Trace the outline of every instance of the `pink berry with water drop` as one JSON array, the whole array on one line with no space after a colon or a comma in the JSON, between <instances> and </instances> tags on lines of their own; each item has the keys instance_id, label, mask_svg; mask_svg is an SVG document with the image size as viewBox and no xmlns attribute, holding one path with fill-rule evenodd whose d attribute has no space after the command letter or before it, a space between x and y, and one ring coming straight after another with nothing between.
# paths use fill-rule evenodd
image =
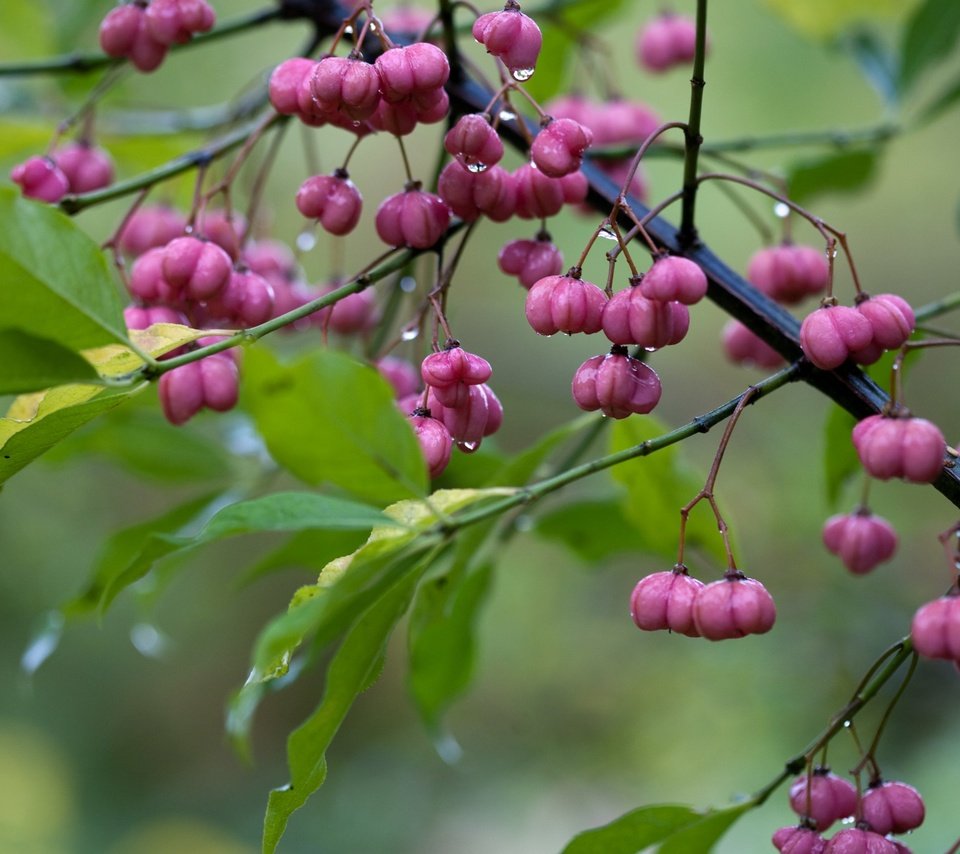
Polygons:
<instances>
[{"instance_id":1,"label":"pink berry with water drop","mask_svg":"<svg viewBox=\"0 0 960 854\"><path fill-rule=\"evenodd\" d=\"M542 335L551 335L561 331L568 334L580 333L592 334L599 331L602 325L602 316L607 300L603 291L594 284L573 276L565 275L548 276L536 282L527 293L525 308L526 317L533 330Z\"/></svg>"},{"instance_id":2,"label":"pink berry with water drop","mask_svg":"<svg viewBox=\"0 0 960 854\"><path fill-rule=\"evenodd\" d=\"M772 597L759 581L751 579L736 571L730 571L720 580L706 585L698 594L694 603L694 622L701 635L710 640L719 640L743 637L750 634L762 634L768 632L775 622L776 610Z\"/></svg>"},{"instance_id":3,"label":"pink berry with water drop","mask_svg":"<svg viewBox=\"0 0 960 854\"><path fill-rule=\"evenodd\" d=\"M435 388L430 389L427 400L427 405L433 416L444 423L458 447L469 453L478 449L483 438L499 429L503 416L502 404L486 383L468 386L465 402L455 406L444 405L437 397Z\"/></svg>"},{"instance_id":4,"label":"pink berry with water drop","mask_svg":"<svg viewBox=\"0 0 960 854\"><path fill-rule=\"evenodd\" d=\"M507 0L503 11L487 13L477 18L472 27L472 33L475 39L486 48L487 52L499 58L517 80L524 81L530 78L533 74L542 44L542 34L536 23L521 11L520 4L512 0Z\"/></svg>"},{"instance_id":5,"label":"pink berry with water drop","mask_svg":"<svg viewBox=\"0 0 960 854\"><path fill-rule=\"evenodd\" d=\"M811 776L800 776L792 785L789 792L789 800L791 807L797 815L811 820L818 831L823 831L836 821L846 818L854 814L857 806L857 789L851 782L832 773L825 767L817 767Z\"/></svg>"},{"instance_id":6,"label":"pink berry with water drop","mask_svg":"<svg viewBox=\"0 0 960 854\"><path fill-rule=\"evenodd\" d=\"M456 162L450 162L442 171L438 180L438 194L455 215L470 223L483 215L496 222L503 222L512 217L516 209L516 186L512 174L498 166L492 166L481 172L471 172Z\"/></svg>"},{"instance_id":7,"label":"pink berry with water drop","mask_svg":"<svg viewBox=\"0 0 960 854\"><path fill-rule=\"evenodd\" d=\"M862 797L860 807L862 819L869 824L871 829L880 834L899 834L908 832L920 826L925 818L925 807L922 797L916 789L906 783L894 781L877 781L872 783Z\"/></svg>"},{"instance_id":8,"label":"pink berry with water drop","mask_svg":"<svg viewBox=\"0 0 960 854\"><path fill-rule=\"evenodd\" d=\"M24 196L51 203L57 202L69 192L69 181L67 177L52 159L47 157L35 156L11 169L10 178L20 186Z\"/></svg>"},{"instance_id":9,"label":"pink berry with water drop","mask_svg":"<svg viewBox=\"0 0 960 854\"><path fill-rule=\"evenodd\" d=\"M481 113L463 115L444 137L444 148L461 166L472 171L482 171L488 167L496 164L502 159L504 151L503 143L491 125L489 115Z\"/></svg>"}]
</instances>

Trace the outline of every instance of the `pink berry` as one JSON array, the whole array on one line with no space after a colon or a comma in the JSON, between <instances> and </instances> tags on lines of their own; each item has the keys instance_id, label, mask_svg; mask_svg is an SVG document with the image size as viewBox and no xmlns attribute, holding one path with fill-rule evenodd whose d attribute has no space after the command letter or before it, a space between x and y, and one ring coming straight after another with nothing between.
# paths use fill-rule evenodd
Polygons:
<instances>
[{"instance_id":1,"label":"pink berry","mask_svg":"<svg viewBox=\"0 0 960 854\"><path fill-rule=\"evenodd\" d=\"M617 419L625 418L632 414L647 414L655 408L661 397L662 389L659 377L654 370L644 363L629 356L625 348L615 345L607 355L595 356L585 361L576 371L572 381L572 394L577 405L586 411L600 410L606 416Z\"/></svg>"},{"instance_id":2,"label":"pink berry","mask_svg":"<svg viewBox=\"0 0 960 854\"><path fill-rule=\"evenodd\" d=\"M889 781L880 783L872 783L861 800L861 813L863 820L869 824L872 830L879 834L896 834L905 833L921 825L925 816L925 809L923 801L916 789L902 782Z\"/></svg>"},{"instance_id":3,"label":"pink berry","mask_svg":"<svg viewBox=\"0 0 960 854\"><path fill-rule=\"evenodd\" d=\"M396 103L418 95L423 95L442 88L449 78L450 70L448 61L444 52L435 45L425 42L419 42L405 47L395 47L385 51L376 58L375 65L380 81L380 91L384 100L391 103Z\"/></svg>"},{"instance_id":4,"label":"pink berry","mask_svg":"<svg viewBox=\"0 0 960 854\"><path fill-rule=\"evenodd\" d=\"M936 480L943 467L946 443L942 433L936 425L922 418L908 417L893 417L874 415L861 420L853 430L852 439L862 465L871 476L883 480L896 477L917 483L930 483Z\"/></svg>"},{"instance_id":5,"label":"pink berry","mask_svg":"<svg viewBox=\"0 0 960 854\"><path fill-rule=\"evenodd\" d=\"M332 175L318 175L307 179L301 186L296 197L297 208L305 217L317 219L327 232L340 236L350 233L357 226L362 210L362 195L344 170L338 170Z\"/></svg>"},{"instance_id":6,"label":"pink berry","mask_svg":"<svg viewBox=\"0 0 960 854\"><path fill-rule=\"evenodd\" d=\"M417 409L411 419L411 423L421 447L429 473L430 478L436 478L443 472L449 462L452 450L452 439L449 432L443 423L429 415L429 410L421 410Z\"/></svg>"},{"instance_id":7,"label":"pink berry","mask_svg":"<svg viewBox=\"0 0 960 854\"><path fill-rule=\"evenodd\" d=\"M203 408L205 399L202 372L199 362L192 362L170 370L161 376L158 385L159 397L163 411L168 421L175 425L183 424Z\"/></svg>"},{"instance_id":8,"label":"pink berry","mask_svg":"<svg viewBox=\"0 0 960 854\"><path fill-rule=\"evenodd\" d=\"M560 179L550 178L528 163L515 170L513 174L517 192L517 216L524 219L540 219L556 215L565 204L564 189Z\"/></svg>"},{"instance_id":9,"label":"pink berry","mask_svg":"<svg viewBox=\"0 0 960 854\"><path fill-rule=\"evenodd\" d=\"M631 596L631 615L638 628L646 631L667 630L691 637L700 636L693 622L693 602L703 583L687 575L686 568L655 573L640 580L635 587Z\"/></svg>"},{"instance_id":10,"label":"pink berry","mask_svg":"<svg viewBox=\"0 0 960 854\"><path fill-rule=\"evenodd\" d=\"M648 22L640 31L636 46L637 61L648 70L655 73L663 72L677 65L691 63L695 55L696 37L696 24L691 18L671 13L665 13Z\"/></svg>"},{"instance_id":11,"label":"pink berry","mask_svg":"<svg viewBox=\"0 0 960 854\"><path fill-rule=\"evenodd\" d=\"M604 308L607 302L604 292L594 284L568 275L549 276L536 282L527 293L525 308L526 317L534 331L542 335L550 335L560 332L571 334L580 332L592 334L600 330Z\"/></svg>"},{"instance_id":12,"label":"pink berry","mask_svg":"<svg viewBox=\"0 0 960 854\"><path fill-rule=\"evenodd\" d=\"M559 248L553 244L549 238L539 238L535 240L513 240L504 245L498 253L498 266L504 274L517 276L521 284L528 289L540 279L550 276L559 275L563 268L563 256Z\"/></svg>"},{"instance_id":13,"label":"pink berry","mask_svg":"<svg viewBox=\"0 0 960 854\"><path fill-rule=\"evenodd\" d=\"M238 212L221 209L208 209L204 215L202 223L202 230L199 235L211 241L221 248L234 260L239 259L241 244L247 230L246 218Z\"/></svg>"},{"instance_id":14,"label":"pink berry","mask_svg":"<svg viewBox=\"0 0 960 854\"><path fill-rule=\"evenodd\" d=\"M882 294L872 297L865 297L857 302L856 310L867 319L873 331L872 341L864 349L854 351L852 355L855 361L861 364L871 364L878 360L884 350L898 349L907 341L915 326L915 318L912 308L904 299L894 294Z\"/></svg>"},{"instance_id":15,"label":"pink berry","mask_svg":"<svg viewBox=\"0 0 960 854\"><path fill-rule=\"evenodd\" d=\"M855 351L864 348L871 342L873 334L871 325L863 315L854 309L842 306L828 305L815 310L803 320L800 332L801 345L805 355L814 365L825 370L831 370L840 366Z\"/></svg>"},{"instance_id":16,"label":"pink berry","mask_svg":"<svg viewBox=\"0 0 960 854\"><path fill-rule=\"evenodd\" d=\"M593 141L593 133L587 128L572 119L565 118L549 119L534 139L530 151L533 162L541 172L550 177L560 178L579 169L584 153Z\"/></svg>"},{"instance_id":17,"label":"pink berry","mask_svg":"<svg viewBox=\"0 0 960 854\"><path fill-rule=\"evenodd\" d=\"M58 202L69 190L69 182L67 177L52 159L46 157L34 156L13 168L10 173L11 179L21 187L24 196L51 203Z\"/></svg>"},{"instance_id":18,"label":"pink berry","mask_svg":"<svg viewBox=\"0 0 960 854\"><path fill-rule=\"evenodd\" d=\"M378 208L375 219L375 227L380 238L389 245L426 249L436 244L449 225L450 209L440 197L423 191L415 184L403 192L387 197Z\"/></svg>"},{"instance_id":19,"label":"pink berry","mask_svg":"<svg viewBox=\"0 0 960 854\"><path fill-rule=\"evenodd\" d=\"M375 295L372 290L365 290L350 295L338 301L328 308L323 310L321 317L321 323L324 328L328 327L338 334L349 335L368 331L376 325L380 318L380 312L376 302ZM327 291L335 289L338 285L334 283Z\"/></svg>"},{"instance_id":20,"label":"pink berry","mask_svg":"<svg viewBox=\"0 0 960 854\"><path fill-rule=\"evenodd\" d=\"M263 276L269 280L277 278L291 280L297 276L297 263L294 253L287 244L276 240L265 239L247 243L242 250L241 259L251 270Z\"/></svg>"},{"instance_id":21,"label":"pink berry","mask_svg":"<svg viewBox=\"0 0 960 854\"><path fill-rule=\"evenodd\" d=\"M567 118L572 119L596 132L594 127L598 106L592 101L580 94L575 93L568 95L562 95L549 101L544 105L544 109L547 114L556 118Z\"/></svg>"},{"instance_id":22,"label":"pink berry","mask_svg":"<svg viewBox=\"0 0 960 854\"><path fill-rule=\"evenodd\" d=\"M320 60L314 67L310 75L308 84L315 103L320 111L328 114L339 113L353 121L363 121L374 113L380 100L380 78L374 66L361 59L327 56Z\"/></svg>"},{"instance_id":23,"label":"pink berry","mask_svg":"<svg viewBox=\"0 0 960 854\"><path fill-rule=\"evenodd\" d=\"M461 117L444 137L444 146L447 152L456 159L461 166L474 172L481 172L488 167L497 164L502 158L504 151L503 143L491 125L488 114L468 114Z\"/></svg>"},{"instance_id":24,"label":"pink berry","mask_svg":"<svg viewBox=\"0 0 960 854\"><path fill-rule=\"evenodd\" d=\"M791 785L789 799L791 807L797 815L808 818L813 821L818 831L823 831L836 821L853 815L857 806L857 789L852 783L830 772L828 768L817 767L811 777L801 776Z\"/></svg>"},{"instance_id":25,"label":"pink berry","mask_svg":"<svg viewBox=\"0 0 960 854\"><path fill-rule=\"evenodd\" d=\"M420 385L420 376L415 367L408 361L391 356L387 356L376 362L376 368L380 373L390 384L393 388L397 399L403 398L415 393Z\"/></svg>"},{"instance_id":26,"label":"pink berry","mask_svg":"<svg viewBox=\"0 0 960 854\"><path fill-rule=\"evenodd\" d=\"M210 31L215 22L215 15L211 7L203 0L152 0L145 13L147 26L151 35L155 41L166 46L187 43L194 33Z\"/></svg>"},{"instance_id":27,"label":"pink berry","mask_svg":"<svg viewBox=\"0 0 960 854\"><path fill-rule=\"evenodd\" d=\"M914 647L919 654L929 658L960 661L960 597L954 592L923 605L914 616L911 627L911 636Z\"/></svg>"},{"instance_id":28,"label":"pink berry","mask_svg":"<svg viewBox=\"0 0 960 854\"><path fill-rule=\"evenodd\" d=\"M272 105L280 113L286 115L295 115L300 112L299 101L299 94L301 87L309 77L317 63L312 59L301 57L295 57L284 61L275 68L271 75L269 83L269 97Z\"/></svg>"},{"instance_id":29,"label":"pink berry","mask_svg":"<svg viewBox=\"0 0 960 854\"><path fill-rule=\"evenodd\" d=\"M661 119L651 108L641 102L615 98L595 107L591 120L586 122L594 134L594 141L599 145L625 144L638 146L661 125ZM555 109L551 109L551 114L557 115Z\"/></svg>"},{"instance_id":30,"label":"pink berry","mask_svg":"<svg viewBox=\"0 0 960 854\"><path fill-rule=\"evenodd\" d=\"M648 349L656 349L678 343L686 336L689 326L689 312L686 306L678 302L664 302L647 299L638 287L631 287L615 294L603 307L602 324L603 332L611 342L622 345L635 344Z\"/></svg>"},{"instance_id":31,"label":"pink berry","mask_svg":"<svg viewBox=\"0 0 960 854\"><path fill-rule=\"evenodd\" d=\"M144 252L134 263L131 269L128 284L131 294L146 303L163 302L173 302L178 300L174 290L166 280L163 273L163 265L165 254L165 247L155 247Z\"/></svg>"},{"instance_id":32,"label":"pink berry","mask_svg":"<svg viewBox=\"0 0 960 854\"><path fill-rule=\"evenodd\" d=\"M145 307L129 306L124 309L124 321L128 330L139 330L146 329L157 323L168 323L184 325L189 325L187 318L180 312L170 307L164 306Z\"/></svg>"},{"instance_id":33,"label":"pink berry","mask_svg":"<svg viewBox=\"0 0 960 854\"><path fill-rule=\"evenodd\" d=\"M775 369L785 364L785 359L775 350L747 327L738 321L732 320L725 324L722 334L723 349L730 361L737 365L754 366L764 369Z\"/></svg>"},{"instance_id":34,"label":"pink berry","mask_svg":"<svg viewBox=\"0 0 960 854\"><path fill-rule=\"evenodd\" d=\"M516 186L512 175L498 166L492 166L480 172L471 172L456 162L450 162L441 172L438 182L438 194L455 215L466 221L473 221L483 214L498 222L506 221L514 214L516 207Z\"/></svg>"},{"instance_id":35,"label":"pink berry","mask_svg":"<svg viewBox=\"0 0 960 854\"><path fill-rule=\"evenodd\" d=\"M698 264L685 258L677 256L667 256L656 259L649 271L644 274L639 286L642 293L646 298L661 301L675 301L688 305L695 304L705 296L707 289L707 277Z\"/></svg>"},{"instance_id":36,"label":"pink berry","mask_svg":"<svg viewBox=\"0 0 960 854\"><path fill-rule=\"evenodd\" d=\"M822 535L825 546L830 552L839 556L847 569L854 574L866 574L877 565L890 559L896 550L898 540L895 530L885 519L871 514L867 511L859 511L854 513L833 516L825 523Z\"/></svg>"},{"instance_id":37,"label":"pink berry","mask_svg":"<svg viewBox=\"0 0 960 854\"><path fill-rule=\"evenodd\" d=\"M100 24L99 33L99 41L101 49L109 56L118 58L127 56L133 48L140 28L143 22L144 7L133 4L120 5L109 11Z\"/></svg>"},{"instance_id":38,"label":"pink berry","mask_svg":"<svg viewBox=\"0 0 960 854\"><path fill-rule=\"evenodd\" d=\"M897 848L895 844L877 833L857 828L849 828L840 831L827 842L826 846L823 850L824 854L897 854Z\"/></svg>"},{"instance_id":39,"label":"pink berry","mask_svg":"<svg viewBox=\"0 0 960 854\"><path fill-rule=\"evenodd\" d=\"M428 406L433 416L444 423L453 439L461 450L470 453L478 449L483 438L499 429L502 422L503 412L500 401L485 383L467 386L466 400L458 406L445 406L437 397L437 389L431 388L428 397Z\"/></svg>"},{"instance_id":40,"label":"pink berry","mask_svg":"<svg viewBox=\"0 0 960 854\"><path fill-rule=\"evenodd\" d=\"M108 185L113 181L114 172L112 160L104 149L82 142L67 144L54 154L54 161L68 179L70 193L84 193L99 189Z\"/></svg>"},{"instance_id":41,"label":"pink berry","mask_svg":"<svg viewBox=\"0 0 960 854\"><path fill-rule=\"evenodd\" d=\"M492 374L492 368L486 359L462 349L457 341L451 341L443 351L426 356L421 365L421 375L425 384L431 387L436 397L444 406L453 407L465 405L469 394L468 386L478 385L487 381Z\"/></svg>"},{"instance_id":42,"label":"pink berry","mask_svg":"<svg viewBox=\"0 0 960 854\"><path fill-rule=\"evenodd\" d=\"M166 55L168 48L154 39L147 26L145 16L143 16L135 41L127 56L131 64L139 70L145 73L151 72L161 65Z\"/></svg>"},{"instance_id":43,"label":"pink berry","mask_svg":"<svg viewBox=\"0 0 960 854\"><path fill-rule=\"evenodd\" d=\"M487 52L501 59L516 80L523 81L528 80L533 74L542 44L542 35L537 23L520 11L520 5L514 0L507 0L503 11L484 14L477 18L473 25L472 32L475 39L486 48Z\"/></svg>"},{"instance_id":44,"label":"pink berry","mask_svg":"<svg viewBox=\"0 0 960 854\"><path fill-rule=\"evenodd\" d=\"M250 270L244 269L233 269L227 284L215 297L207 301L207 310L210 317L247 327L258 325L273 317L274 299L274 291L269 282L262 276Z\"/></svg>"},{"instance_id":45,"label":"pink berry","mask_svg":"<svg viewBox=\"0 0 960 854\"><path fill-rule=\"evenodd\" d=\"M830 276L829 262L823 251L810 246L787 244L760 249L750 259L747 269L747 279L764 293L773 299L786 304L796 303L807 297L821 293L826 289Z\"/></svg>"},{"instance_id":46,"label":"pink berry","mask_svg":"<svg viewBox=\"0 0 960 854\"><path fill-rule=\"evenodd\" d=\"M823 854L827 842L814 830L801 826L782 827L774 833L772 840L775 848L782 854Z\"/></svg>"},{"instance_id":47,"label":"pink berry","mask_svg":"<svg viewBox=\"0 0 960 854\"><path fill-rule=\"evenodd\" d=\"M152 248L164 246L183 233L186 226L186 217L167 205L146 205L135 211L129 218L119 236L119 244L122 250L131 255L139 255Z\"/></svg>"},{"instance_id":48,"label":"pink berry","mask_svg":"<svg viewBox=\"0 0 960 854\"><path fill-rule=\"evenodd\" d=\"M185 292L192 299L202 300L211 298L226 286L232 271L232 262L226 251L214 243L190 236L184 236L171 241L163 250L163 261L162 270L164 279L176 290Z\"/></svg>"},{"instance_id":49,"label":"pink berry","mask_svg":"<svg viewBox=\"0 0 960 854\"><path fill-rule=\"evenodd\" d=\"M220 352L202 359L199 363L205 406L219 412L223 412L233 408L237 404L239 393L239 370L235 356L228 352Z\"/></svg>"},{"instance_id":50,"label":"pink berry","mask_svg":"<svg viewBox=\"0 0 960 854\"><path fill-rule=\"evenodd\" d=\"M696 627L702 636L710 640L717 640L742 637L749 634L762 634L768 632L774 624L776 613L774 601L763 585L757 580L748 578L738 572L729 572L724 578L707 585L698 593L694 603L694 619Z\"/></svg>"}]
</instances>

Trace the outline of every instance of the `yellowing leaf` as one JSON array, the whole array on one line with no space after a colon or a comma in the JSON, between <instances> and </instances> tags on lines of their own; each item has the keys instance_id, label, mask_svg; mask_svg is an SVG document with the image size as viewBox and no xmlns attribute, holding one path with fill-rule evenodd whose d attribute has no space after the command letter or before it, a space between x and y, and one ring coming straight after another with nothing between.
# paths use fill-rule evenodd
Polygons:
<instances>
[{"instance_id":1,"label":"yellowing leaf","mask_svg":"<svg viewBox=\"0 0 960 854\"><path fill-rule=\"evenodd\" d=\"M766 0L766 4L796 29L806 36L819 39L826 39L834 36L851 24L873 19L888 19L903 16L915 4L906 0Z\"/></svg>"},{"instance_id":2,"label":"yellowing leaf","mask_svg":"<svg viewBox=\"0 0 960 854\"><path fill-rule=\"evenodd\" d=\"M157 323L143 330L129 330L129 338L139 350L154 356L160 356L201 338L209 336L234 334L233 330L196 329L178 324L164 323ZM112 344L82 352L84 357L97 368L102 376L115 377L130 373L143 365L143 359L132 349L120 344Z\"/></svg>"}]
</instances>

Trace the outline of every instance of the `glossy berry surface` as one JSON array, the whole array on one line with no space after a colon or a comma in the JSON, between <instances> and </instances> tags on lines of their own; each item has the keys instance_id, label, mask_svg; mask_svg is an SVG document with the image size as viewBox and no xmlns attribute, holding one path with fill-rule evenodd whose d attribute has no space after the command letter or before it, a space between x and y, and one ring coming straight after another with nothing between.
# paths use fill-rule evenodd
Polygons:
<instances>
[{"instance_id":1,"label":"glossy berry surface","mask_svg":"<svg viewBox=\"0 0 960 854\"><path fill-rule=\"evenodd\" d=\"M838 556L849 571L855 574L865 574L881 563L890 559L896 551L898 540L896 532L887 520L866 512L856 512L851 514L835 515L826 521L822 534L824 544L829 551Z\"/></svg>"},{"instance_id":2,"label":"glossy berry surface","mask_svg":"<svg viewBox=\"0 0 960 854\"><path fill-rule=\"evenodd\" d=\"M898 478L917 483L929 483L936 480L943 468L946 445L943 435L936 425L925 419L913 417L900 418L875 415L864 419L855 426L852 435L852 440L861 463L870 476L883 480Z\"/></svg>"},{"instance_id":3,"label":"glossy berry surface","mask_svg":"<svg viewBox=\"0 0 960 854\"><path fill-rule=\"evenodd\" d=\"M600 411L609 418L622 419L634 414L647 414L655 408L661 398L662 388L659 377L652 368L615 347L609 354L593 357L585 361L575 372L571 386L572 395L578 406L585 411Z\"/></svg>"},{"instance_id":4,"label":"glossy berry surface","mask_svg":"<svg viewBox=\"0 0 960 854\"><path fill-rule=\"evenodd\" d=\"M806 817L813 821L818 831L825 830L836 821L846 818L854 814L857 806L857 789L851 782L834 774L827 769L819 768L810 776L800 776L792 785L789 791L790 806L798 816Z\"/></svg>"},{"instance_id":5,"label":"glossy berry surface","mask_svg":"<svg viewBox=\"0 0 960 854\"><path fill-rule=\"evenodd\" d=\"M887 781L869 786L861 801L861 815L874 831L880 834L898 834L905 833L922 825L925 815L925 806L922 798L917 790L905 783L894 781Z\"/></svg>"},{"instance_id":6,"label":"glossy berry surface","mask_svg":"<svg viewBox=\"0 0 960 854\"><path fill-rule=\"evenodd\" d=\"M581 333L591 334L600 330L606 297L603 291L595 285L578 278L557 275L544 278L534 284L526 295L525 314L530 325L538 334L547 335L563 332L568 334Z\"/></svg>"},{"instance_id":7,"label":"glossy berry surface","mask_svg":"<svg viewBox=\"0 0 960 854\"><path fill-rule=\"evenodd\" d=\"M708 284L706 276L698 264L688 259L677 256L668 256L656 260L649 271L643 275L639 286L642 293L646 298L663 302L674 301L689 305L699 302L706 294Z\"/></svg>"},{"instance_id":8,"label":"glossy berry surface","mask_svg":"<svg viewBox=\"0 0 960 854\"><path fill-rule=\"evenodd\" d=\"M639 629L647 631L666 630L692 637L700 636L693 621L693 603L697 594L704 586L702 582L689 576L684 571L672 570L652 574L640 580L633 590L630 602L632 619Z\"/></svg>"},{"instance_id":9,"label":"glossy berry surface","mask_svg":"<svg viewBox=\"0 0 960 854\"><path fill-rule=\"evenodd\" d=\"M758 580L747 578L740 573L731 573L724 578L706 585L697 595L694 604L694 621L697 629L702 636L710 640L717 640L737 638L752 634L764 634L772 628L776 617L776 610L772 597Z\"/></svg>"}]
</instances>

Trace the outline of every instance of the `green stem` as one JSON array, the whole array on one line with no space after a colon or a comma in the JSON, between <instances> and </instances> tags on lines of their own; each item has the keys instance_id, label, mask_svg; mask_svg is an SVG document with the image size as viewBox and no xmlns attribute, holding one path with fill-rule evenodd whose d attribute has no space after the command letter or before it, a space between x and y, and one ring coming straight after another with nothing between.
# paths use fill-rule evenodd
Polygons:
<instances>
[{"instance_id":1,"label":"green stem","mask_svg":"<svg viewBox=\"0 0 960 854\"><path fill-rule=\"evenodd\" d=\"M753 386L747 392L671 431L635 446L571 468L519 490L509 497L455 517L441 526L446 530L453 530L483 521L518 506L530 503L571 483L629 460L654 453L698 433L704 433L734 413L745 394L750 394L751 403L800 377L800 362L788 366Z\"/></svg>"},{"instance_id":2,"label":"green stem","mask_svg":"<svg viewBox=\"0 0 960 854\"><path fill-rule=\"evenodd\" d=\"M926 321L942 315L954 310L960 307L960 290L947 296L935 301L926 304L916 309L915 314L917 325L924 323Z\"/></svg>"},{"instance_id":3,"label":"green stem","mask_svg":"<svg viewBox=\"0 0 960 854\"><path fill-rule=\"evenodd\" d=\"M105 67L122 64L125 60L108 56L100 53L69 54L38 60L13 63L0 64L0 77L11 76L28 76L42 74L79 74L88 73ZM172 50L183 50L204 44L254 28L281 17L281 10L277 8L268 8L229 21L208 33L197 36L182 45L173 45Z\"/></svg>"},{"instance_id":4,"label":"green stem","mask_svg":"<svg viewBox=\"0 0 960 854\"><path fill-rule=\"evenodd\" d=\"M762 805L776 789L791 777L801 772L812 757L854 718L859 711L870 702L906 661L913 656L913 647L910 637L905 637L883 653L881 659L890 656L892 651L896 651L885 666L851 698L849 702L833 716L829 725L800 753L789 759L780 773L766 785L755 793L749 801L753 807Z\"/></svg>"},{"instance_id":5,"label":"green stem","mask_svg":"<svg viewBox=\"0 0 960 854\"><path fill-rule=\"evenodd\" d=\"M695 243L697 239L695 223L695 208L697 189L697 167L699 150L703 141L701 133L701 122L703 91L706 84L704 77L706 45L706 30L707 0L697 0L695 53L691 83L691 93L689 117L685 134L685 149L681 221L678 238L681 246L689 246Z\"/></svg>"},{"instance_id":6,"label":"green stem","mask_svg":"<svg viewBox=\"0 0 960 854\"><path fill-rule=\"evenodd\" d=\"M247 142L253 133L264 127L263 119L259 118L240 127L216 140L207 146L185 154L151 170L123 182L118 182L103 189L79 195L67 195L60 201L59 206L66 214L73 215L93 206L132 194L201 166L205 165ZM277 114L268 122L267 127L288 120L289 117Z\"/></svg>"}]
</instances>

